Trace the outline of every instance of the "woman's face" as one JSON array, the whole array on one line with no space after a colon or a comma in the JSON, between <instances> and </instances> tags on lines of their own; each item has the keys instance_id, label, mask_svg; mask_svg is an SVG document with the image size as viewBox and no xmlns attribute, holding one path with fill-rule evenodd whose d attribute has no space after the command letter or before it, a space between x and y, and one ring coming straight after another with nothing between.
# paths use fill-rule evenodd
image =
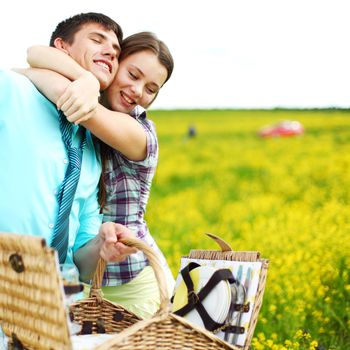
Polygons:
<instances>
[{"instance_id":1,"label":"woman's face","mask_svg":"<svg viewBox=\"0 0 350 350\"><path fill-rule=\"evenodd\" d=\"M167 77L167 70L159 61L156 55L152 52L147 50L148 51L141 51L128 56L119 63L119 68L112 84L106 91L106 97L110 107L112 110L125 113L130 113L135 107L137 105L147 108L154 99L159 90L164 83Z\"/></svg>"}]
</instances>

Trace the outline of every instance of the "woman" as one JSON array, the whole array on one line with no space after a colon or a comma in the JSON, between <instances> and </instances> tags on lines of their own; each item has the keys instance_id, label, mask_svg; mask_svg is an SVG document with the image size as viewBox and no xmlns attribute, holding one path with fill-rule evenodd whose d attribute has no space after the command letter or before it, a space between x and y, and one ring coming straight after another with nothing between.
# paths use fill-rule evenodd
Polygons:
<instances>
[{"instance_id":1,"label":"woman","mask_svg":"<svg viewBox=\"0 0 350 350\"><path fill-rule=\"evenodd\" d=\"M63 111L69 121L82 124L101 140L100 149L103 167L103 174L101 178L100 195L101 210L104 216L103 221L112 221L126 225L141 239L145 241L158 252L167 277L169 293L173 290L174 280L166 261L149 232L144 217L152 180L158 160L158 143L154 125L146 116L144 109L148 107L158 95L159 90L170 77L173 69L173 59L166 45L150 32L141 32L128 37L122 42L118 71L113 83L101 97L101 105L96 103L98 92L94 78L67 55L54 48L35 46L28 50L28 62L33 67L54 70L60 74L42 69L28 69L23 72L43 93ZM142 252L131 255L125 262L108 265L103 282L103 291L106 298L123 305L128 309L145 318L154 314L159 305L157 285L153 272ZM63 78L61 74L71 79Z\"/></svg>"}]
</instances>

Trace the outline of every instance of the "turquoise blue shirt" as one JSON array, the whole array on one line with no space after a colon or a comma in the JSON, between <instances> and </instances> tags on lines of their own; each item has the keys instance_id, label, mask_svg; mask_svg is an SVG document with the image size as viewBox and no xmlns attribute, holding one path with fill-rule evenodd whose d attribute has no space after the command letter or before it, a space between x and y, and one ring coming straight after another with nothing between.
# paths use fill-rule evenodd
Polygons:
<instances>
[{"instance_id":1,"label":"turquoise blue shirt","mask_svg":"<svg viewBox=\"0 0 350 350\"><path fill-rule=\"evenodd\" d=\"M58 112L55 105L45 98L26 77L13 72L0 71L0 201L0 231L34 235L44 237L49 245L51 241L58 210L58 205L56 196L64 177L67 165L67 153L61 138ZM97 200L98 183L101 172L100 158L96 155L90 132L87 132L87 144L84 150L81 175L74 200L70 217L69 236L69 250L67 256L67 262L72 262L72 254L97 234L102 221ZM78 143L81 136L80 127L76 126L73 138L73 143Z\"/></svg>"}]
</instances>

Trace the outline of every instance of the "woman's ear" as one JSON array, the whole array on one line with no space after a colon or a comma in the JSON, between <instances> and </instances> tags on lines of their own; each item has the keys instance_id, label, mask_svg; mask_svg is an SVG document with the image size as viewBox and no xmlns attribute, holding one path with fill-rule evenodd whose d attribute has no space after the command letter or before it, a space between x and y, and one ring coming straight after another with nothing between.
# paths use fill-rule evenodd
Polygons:
<instances>
[{"instance_id":1,"label":"woman's ear","mask_svg":"<svg viewBox=\"0 0 350 350\"><path fill-rule=\"evenodd\" d=\"M68 51L68 44L61 38L59 37L54 40L54 44L55 48L56 48L66 53L66 54L70 53Z\"/></svg>"}]
</instances>

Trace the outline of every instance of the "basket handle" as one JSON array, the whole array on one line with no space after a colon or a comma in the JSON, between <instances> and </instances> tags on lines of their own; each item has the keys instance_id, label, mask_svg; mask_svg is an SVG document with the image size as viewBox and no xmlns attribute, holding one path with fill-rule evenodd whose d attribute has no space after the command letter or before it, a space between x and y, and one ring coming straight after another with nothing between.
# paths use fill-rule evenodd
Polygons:
<instances>
[{"instance_id":1,"label":"basket handle","mask_svg":"<svg viewBox=\"0 0 350 350\"><path fill-rule=\"evenodd\" d=\"M233 251L233 250L229 244L219 237L211 233L206 233L206 235L214 240L220 247L222 252L224 252Z\"/></svg>"},{"instance_id":2,"label":"basket handle","mask_svg":"<svg viewBox=\"0 0 350 350\"><path fill-rule=\"evenodd\" d=\"M133 238L123 238L118 241L128 246L134 247L142 251L146 256L149 261L151 267L153 268L158 285L160 298L160 308L158 313L168 312L169 304L169 298L166 283L165 275L163 270L158 256L156 252L148 245L139 239ZM90 297L95 296L101 296L101 285L104 272L106 268L106 261L100 257L93 277L92 286L90 290Z\"/></svg>"}]
</instances>

